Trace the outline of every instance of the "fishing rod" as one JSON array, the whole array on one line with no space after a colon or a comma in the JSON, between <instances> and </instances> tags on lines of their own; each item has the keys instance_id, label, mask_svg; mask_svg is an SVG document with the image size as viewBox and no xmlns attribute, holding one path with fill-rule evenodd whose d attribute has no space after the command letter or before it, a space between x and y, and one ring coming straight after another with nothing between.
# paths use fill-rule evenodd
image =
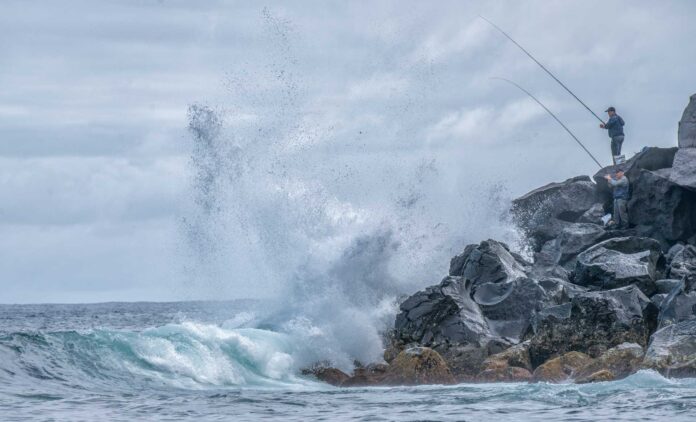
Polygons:
<instances>
[{"instance_id":1,"label":"fishing rod","mask_svg":"<svg viewBox=\"0 0 696 422\"><path fill-rule=\"evenodd\" d=\"M601 170L603 167L600 163L583 144L570 130L557 116L538 99L528 91L522 87L518 84L508 79L500 77L492 77L489 79L495 79L504 81L516 87L525 93L535 101L563 127L568 133L592 159L599 167Z\"/></svg>"},{"instance_id":2,"label":"fishing rod","mask_svg":"<svg viewBox=\"0 0 696 422\"><path fill-rule=\"evenodd\" d=\"M523 47L518 43L509 35L494 23L479 14L479 18L485 21L502 34L507 38L521 50L530 58L560 85L581 104L595 117L603 124L606 122L600 117L593 111L562 82L530 53Z\"/></svg>"}]
</instances>

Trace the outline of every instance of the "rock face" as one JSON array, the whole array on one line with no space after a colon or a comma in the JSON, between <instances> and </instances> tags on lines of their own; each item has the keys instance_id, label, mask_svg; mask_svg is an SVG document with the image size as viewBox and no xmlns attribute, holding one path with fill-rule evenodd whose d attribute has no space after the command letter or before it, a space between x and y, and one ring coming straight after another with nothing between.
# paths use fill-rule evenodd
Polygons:
<instances>
[{"instance_id":1,"label":"rock face","mask_svg":"<svg viewBox=\"0 0 696 422\"><path fill-rule=\"evenodd\" d=\"M492 336L486 321L478 305L470 296L471 282L461 277L448 276L438 285L429 287L422 291L418 292L404 301L400 306L401 312L396 316L395 331L395 338L405 344L416 343L424 346L435 347L445 347L451 344L473 344L480 346Z\"/></svg>"},{"instance_id":2,"label":"rock face","mask_svg":"<svg viewBox=\"0 0 696 422\"><path fill-rule=\"evenodd\" d=\"M677 152L674 159L673 165L669 174L669 180L679 186L691 190L696 190L696 173L693 171L696 166L696 145L689 148L680 148Z\"/></svg>"},{"instance_id":3,"label":"rock face","mask_svg":"<svg viewBox=\"0 0 696 422\"><path fill-rule=\"evenodd\" d=\"M450 384L454 383L454 379L444 359L435 351L429 348L423 347L415 347L404 350L400 353L389 366L384 377L383 384L390 385L408 385L431 384Z\"/></svg>"},{"instance_id":4,"label":"rock face","mask_svg":"<svg viewBox=\"0 0 696 422\"><path fill-rule=\"evenodd\" d=\"M636 343L646 347L650 335L656 328L658 309L635 285L622 288L612 290L582 293L574 297L570 303L548 308L541 312L533 322L534 334L531 339L529 350L532 366L540 365L551 357L571 351L579 351L594 357L599 356L608 349L624 342Z\"/></svg>"},{"instance_id":5,"label":"rock face","mask_svg":"<svg viewBox=\"0 0 696 422\"><path fill-rule=\"evenodd\" d=\"M623 343L610 349L577 371L575 381L580 383L604 381L624 378L636 372L642 364L644 353L643 349L640 345L633 343Z\"/></svg>"},{"instance_id":6,"label":"rock face","mask_svg":"<svg viewBox=\"0 0 696 422\"><path fill-rule=\"evenodd\" d=\"M592 361L592 357L580 352L572 351L555 358L549 360L538 366L533 373L533 380L539 382L541 381L546 382L559 383L574 378L577 372L586 365Z\"/></svg>"},{"instance_id":7,"label":"rock face","mask_svg":"<svg viewBox=\"0 0 696 422\"><path fill-rule=\"evenodd\" d=\"M643 367L654 369L669 377L696 377L696 318L691 320L683 321L663 328L653 334L651 343L646 353L643 363Z\"/></svg>"},{"instance_id":8,"label":"rock face","mask_svg":"<svg viewBox=\"0 0 696 422\"><path fill-rule=\"evenodd\" d=\"M498 283L510 281L525 276L529 266L519 255L511 253L509 248L506 244L489 239L477 245L468 245L463 253L451 259L449 276L461 276L470 281L472 288L484 283Z\"/></svg>"},{"instance_id":9,"label":"rock face","mask_svg":"<svg viewBox=\"0 0 696 422\"><path fill-rule=\"evenodd\" d=\"M678 138L678 144L680 148L691 148L696 147L696 93L690 97L690 101L684 111L680 123L679 121Z\"/></svg>"},{"instance_id":10,"label":"rock face","mask_svg":"<svg viewBox=\"0 0 696 422\"><path fill-rule=\"evenodd\" d=\"M597 203L597 198L594 185L587 175L569 179L560 183L552 183L532 191L513 201L512 211L515 222L523 229L530 241L532 247L536 252L540 251L544 243L557 237L567 224L577 222L581 216Z\"/></svg>"},{"instance_id":11,"label":"rock face","mask_svg":"<svg viewBox=\"0 0 696 422\"><path fill-rule=\"evenodd\" d=\"M683 278L679 283L663 301L660 306L659 323L659 328L665 327L685 320L696 319L696 274Z\"/></svg>"},{"instance_id":12,"label":"rock face","mask_svg":"<svg viewBox=\"0 0 696 422\"><path fill-rule=\"evenodd\" d=\"M579 285L599 289L612 289L635 284L647 295L652 295L656 290L655 280L661 278L664 265L664 260L659 243L653 239L637 237L623 237L606 240L593 246L578 255L573 282Z\"/></svg>"},{"instance_id":13,"label":"rock face","mask_svg":"<svg viewBox=\"0 0 696 422\"><path fill-rule=\"evenodd\" d=\"M673 279L681 279L692 274L696 274L696 247L692 245L686 245L678 250L670 260L669 277Z\"/></svg>"}]
</instances>

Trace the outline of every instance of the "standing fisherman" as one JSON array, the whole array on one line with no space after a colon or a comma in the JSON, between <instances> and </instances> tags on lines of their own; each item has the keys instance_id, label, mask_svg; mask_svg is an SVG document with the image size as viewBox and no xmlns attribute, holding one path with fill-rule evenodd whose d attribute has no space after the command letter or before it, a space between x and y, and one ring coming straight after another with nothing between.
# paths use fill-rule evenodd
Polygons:
<instances>
[{"instance_id":1,"label":"standing fisherman","mask_svg":"<svg viewBox=\"0 0 696 422\"><path fill-rule=\"evenodd\" d=\"M608 183L613 190L613 196L614 200L612 221L608 226L612 228L625 229L629 228L629 219L627 207L627 202L629 198L630 190L629 192L630 184L628 179L625 175L623 169L619 168L615 170L615 175L612 179L612 176L608 174L605 177Z\"/></svg>"},{"instance_id":2,"label":"standing fisherman","mask_svg":"<svg viewBox=\"0 0 696 422\"><path fill-rule=\"evenodd\" d=\"M616 158L621 155L621 149L624 138L623 126L626 125L624 121L616 112L615 108L612 106L606 110L609 116L609 120L605 123L600 124L600 128L607 129L608 131L608 135L611 139L611 150L615 165L616 163Z\"/></svg>"}]
</instances>

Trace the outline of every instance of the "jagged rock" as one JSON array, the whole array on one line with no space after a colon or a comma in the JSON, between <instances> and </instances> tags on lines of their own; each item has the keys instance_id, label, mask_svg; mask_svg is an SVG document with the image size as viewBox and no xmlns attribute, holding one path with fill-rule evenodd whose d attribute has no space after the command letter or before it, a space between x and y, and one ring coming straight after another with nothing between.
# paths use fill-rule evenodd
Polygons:
<instances>
[{"instance_id":1,"label":"jagged rock","mask_svg":"<svg viewBox=\"0 0 696 422\"><path fill-rule=\"evenodd\" d=\"M610 289L635 284L647 295L651 295L656 291L655 280L660 277L664 262L659 243L653 239L636 237L622 237L607 240L593 246L578 255L573 282L579 285L600 289Z\"/></svg>"},{"instance_id":2,"label":"jagged rock","mask_svg":"<svg viewBox=\"0 0 696 422\"><path fill-rule=\"evenodd\" d=\"M639 235L658 239L666 249L678 241L686 242L696 234L696 192L683 188L669 180L670 169L656 171L640 170L637 175L630 179L632 192L628 205L629 220Z\"/></svg>"},{"instance_id":3,"label":"jagged rock","mask_svg":"<svg viewBox=\"0 0 696 422\"><path fill-rule=\"evenodd\" d=\"M526 234L534 250L539 251L545 242L555 238L567 224L575 222L597 202L594 184L586 175L572 178L560 183L552 183L532 191L513 201L512 211L515 222Z\"/></svg>"},{"instance_id":4,"label":"jagged rock","mask_svg":"<svg viewBox=\"0 0 696 422\"><path fill-rule=\"evenodd\" d=\"M476 377L476 381L481 382L529 382L532 378L532 373L526 369L518 367L504 366L506 367L500 367L485 369Z\"/></svg>"},{"instance_id":5,"label":"jagged rock","mask_svg":"<svg viewBox=\"0 0 696 422\"><path fill-rule=\"evenodd\" d=\"M590 208L579 218L577 222L582 223L586 223L595 224L600 226L604 225L603 217L607 214L602 203L596 203Z\"/></svg>"},{"instance_id":6,"label":"jagged rock","mask_svg":"<svg viewBox=\"0 0 696 422\"><path fill-rule=\"evenodd\" d=\"M580 351L596 357L612 347L625 342L630 342L645 346L650 335L655 329L658 311L657 307L635 286L628 286L617 289L583 293L575 296L570 303L547 308L537 314L533 320L534 333L531 338L529 351L532 364L537 366L553 356L570 351Z\"/></svg>"},{"instance_id":7,"label":"jagged rock","mask_svg":"<svg viewBox=\"0 0 696 422\"><path fill-rule=\"evenodd\" d=\"M549 297L545 291L536 281L529 278L523 277L508 283L488 283L480 284L473 295L473 299L479 306L488 323L488 327L495 336L514 339L516 342L528 330L531 318L534 313L549 303Z\"/></svg>"},{"instance_id":8,"label":"jagged rock","mask_svg":"<svg viewBox=\"0 0 696 422\"><path fill-rule=\"evenodd\" d=\"M678 144L680 148L691 148L696 147L696 93L690 97L689 102L683 113L678 129Z\"/></svg>"},{"instance_id":9,"label":"jagged rock","mask_svg":"<svg viewBox=\"0 0 696 422\"><path fill-rule=\"evenodd\" d=\"M692 319L696 319L696 274L685 278L679 282L678 286L672 290L666 298L662 301L658 320L660 328L686 320Z\"/></svg>"},{"instance_id":10,"label":"jagged rock","mask_svg":"<svg viewBox=\"0 0 696 422\"><path fill-rule=\"evenodd\" d=\"M386 370L383 383L387 385L409 385L432 384L450 384L454 383L454 379L444 359L435 350L425 347L414 347L402 351L392 362Z\"/></svg>"},{"instance_id":11,"label":"jagged rock","mask_svg":"<svg viewBox=\"0 0 696 422\"><path fill-rule=\"evenodd\" d=\"M667 298L668 294L664 293L657 293L650 297L651 302L653 302L653 304L659 308L661 308L665 299Z\"/></svg>"},{"instance_id":12,"label":"jagged rock","mask_svg":"<svg viewBox=\"0 0 696 422\"><path fill-rule=\"evenodd\" d=\"M672 258L670 263L669 276L674 279L680 279L691 274L696 274L696 247L690 245L686 245L676 252Z\"/></svg>"},{"instance_id":13,"label":"jagged rock","mask_svg":"<svg viewBox=\"0 0 696 422\"><path fill-rule=\"evenodd\" d=\"M473 343L467 344L449 345L446 347L439 347L439 351L447 363L452 373L457 380L461 382L475 381L478 374L482 371L485 359L489 356L502 352L514 344L504 339L496 338L492 338L478 344Z\"/></svg>"},{"instance_id":14,"label":"jagged rock","mask_svg":"<svg viewBox=\"0 0 696 422\"><path fill-rule=\"evenodd\" d=\"M650 345L647 350L643 363L644 367L656 370L669 377L696 377L696 318L691 320L683 321L677 323L660 329L653 334Z\"/></svg>"},{"instance_id":15,"label":"jagged rock","mask_svg":"<svg viewBox=\"0 0 696 422\"><path fill-rule=\"evenodd\" d=\"M550 359L537 367L533 373L533 381L559 383L573 378L579 369L585 366L592 361L591 357L584 353L575 351L571 351L554 358Z\"/></svg>"},{"instance_id":16,"label":"jagged rock","mask_svg":"<svg viewBox=\"0 0 696 422\"><path fill-rule=\"evenodd\" d=\"M603 227L595 224L585 223L575 223L569 225L562 230L555 242L558 253L557 264L561 265L569 269L573 269L578 254L606 238L607 234Z\"/></svg>"},{"instance_id":17,"label":"jagged rock","mask_svg":"<svg viewBox=\"0 0 696 422\"><path fill-rule=\"evenodd\" d=\"M681 280L677 279L662 279L656 281L657 293L660 294L668 294L672 292L675 288L681 284Z\"/></svg>"},{"instance_id":18,"label":"jagged rock","mask_svg":"<svg viewBox=\"0 0 696 422\"><path fill-rule=\"evenodd\" d=\"M468 245L462 254L452 258L449 272L451 276L461 276L471 281L474 290L478 284L488 283L498 283L511 281L517 278L526 276L529 263L525 262L519 255L512 253L506 244L489 239L477 245Z\"/></svg>"},{"instance_id":19,"label":"jagged rock","mask_svg":"<svg viewBox=\"0 0 696 422\"><path fill-rule=\"evenodd\" d=\"M448 276L438 285L429 287L411 296L399 306L401 311L396 317L395 330L395 338L405 344L414 342L424 346L445 346L449 344L474 344L479 346L491 337L491 333L478 305L470 296L471 282L460 277Z\"/></svg>"},{"instance_id":20,"label":"jagged rock","mask_svg":"<svg viewBox=\"0 0 696 422\"><path fill-rule=\"evenodd\" d=\"M548 296L550 305L551 304L559 305L568 302L577 295L588 291L587 288L574 284L564 279L552 277L545 277L538 281L539 285L544 289Z\"/></svg>"},{"instance_id":21,"label":"jagged rock","mask_svg":"<svg viewBox=\"0 0 696 422\"><path fill-rule=\"evenodd\" d=\"M340 370L336 368L319 365L311 368L304 369L300 372L304 375L309 375L313 376L320 381L336 386L341 386L344 382L350 378L350 376Z\"/></svg>"},{"instance_id":22,"label":"jagged rock","mask_svg":"<svg viewBox=\"0 0 696 422\"><path fill-rule=\"evenodd\" d=\"M680 148L677 152L674 159L673 165L669 174L669 180L681 187L692 190L696 190L696 146L689 148Z\"/></svg>"},{"instance_id":23,"label":"jagged rock","mask_svg":"<svg viewBox=\"0 0 696 422\"><path fill-rule=\"evenodd\" d=\"M668 265L670 265L672 260L677 253L682 250L685 246L684 244L680 243L676 243L667 250L669 251L665 254L665 258Z\"/></svg>"},{"instance_id":24,"label":"jagged rock","mask_svg":"<svg viewBox=\"0 0 696 422\"><path fill-rule=\"evenodd\" d=\"M641 366L644 356L643 348L639 345L634 343L623 343L608 350L600 356L578 370L575 379L577 383L595 382L599 379L606 380L602 377L598 377L597 374L602 371L607 371L612 375L611 379L622 379L636 372Z\"/></svg>"}]
</instances>

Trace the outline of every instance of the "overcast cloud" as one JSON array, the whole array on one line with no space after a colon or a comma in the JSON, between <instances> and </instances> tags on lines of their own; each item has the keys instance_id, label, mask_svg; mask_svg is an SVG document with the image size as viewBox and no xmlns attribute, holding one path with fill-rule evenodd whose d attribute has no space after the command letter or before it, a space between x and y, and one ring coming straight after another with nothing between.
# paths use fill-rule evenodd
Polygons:
<instances>
[{"instance_id":1,"label":"overcast cloud","mask_svg":"<svg viewBox=\"0 0 696 422\"><path fill-rule=\"evenodd\" d=\"M458 199L440 204L476 216L462 207L478 198L458 194L487 181L500 182L513 197L545 183L595 171L594 165L537 105L510 86L489 79L492 75L511 78L536 94L566 122L598 157L609 163L609 140L590 115L509 42L476 17L480 14L492 19L531 51L597 112L613 104L627 122L626 152L633 153L647 145L675 146L678 121L690 95L696 93L695 2L685 1L364 2L118 1L2 1L0 8L0 302L74 302L221 298L216 290L191 290L183 261L181 221L191 204L191 141L187 129L187 108L192 104L207 104L225 115L225 129L245 152L254 147L250 133L262 126L264 137L280 139L269 153L289 175L313 183L341 203L343 219L354 206L366 210L400 188L416 196L430 185L403 185L402 177L422 181L421 170L439 175L432 188ZM225 290L224 297L256 296L261 293L252 285Z\"/></svg>"}]
</instances>

